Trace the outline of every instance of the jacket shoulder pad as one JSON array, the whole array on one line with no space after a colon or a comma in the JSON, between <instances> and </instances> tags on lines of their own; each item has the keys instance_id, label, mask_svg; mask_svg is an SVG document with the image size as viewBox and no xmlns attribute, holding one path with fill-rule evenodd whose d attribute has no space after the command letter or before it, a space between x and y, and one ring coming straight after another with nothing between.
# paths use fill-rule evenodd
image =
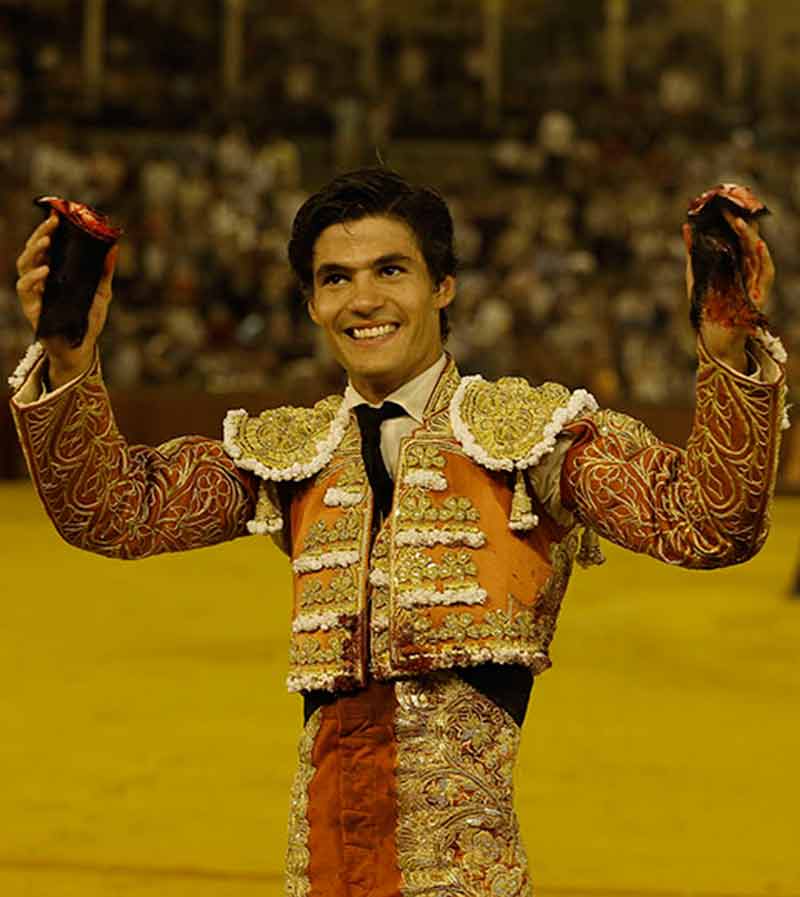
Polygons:
<instances>
[{"instance_id":1,"label":"jacket shoulder pad","mask_svg":"<svg viewBox=\"0 0 800 897\"><path fill-rule=\"evenodd\" d=\"M490 383L478 375L463 378L451 402L450 415L453 432L467 454L482 466L495 470L523 470L535 464L555 447L556 438L565 425L584 413L595 411L598 405L592 395L582 388L572 392L560 383L547 382L535 387L522 378L506 377Z\"/></svg>"},{"instance_id":2,"label":"jacket shoulder pad","mask_svg":"<svg viewBox=\"0 0 800 897\"><path fill-rule=\"evenodd\" d=\"M224 447L237 466L252 471L265 480L302 480L315 474L328 463L343 437L349 420L349 412L341 396L328 396L311 407L282 406L251 417L244 409L228 411L224 423Z\"/></svg>"}]
</instances>

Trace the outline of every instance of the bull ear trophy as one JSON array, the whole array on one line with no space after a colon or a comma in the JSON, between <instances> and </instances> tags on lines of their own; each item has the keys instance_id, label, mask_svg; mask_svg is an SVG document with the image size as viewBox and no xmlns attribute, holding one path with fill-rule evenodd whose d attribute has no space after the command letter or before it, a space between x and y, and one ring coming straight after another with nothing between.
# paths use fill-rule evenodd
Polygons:
<instances>
[{"instance_id":1,"label":"bull ear trophy","mask_svg":"<svg viewBox=\"0 0 800 897\"><path fill-rule=\"evenodd\" d=\"M82 203L65 200L56 196L42 196L33 201L49 216L53 211L58 215L59 225L52 233L49 255L50 269L42 299L42 309L36 333L37 339L61 336L74 348L80 345L87 333L89 312L103 272L106 255L122 234L122 230L111 225L106 216Z\"/></svg>"},{"instance_id":2,"label":"bull ear trophy","mask_svg":"<svg viewBox=\"0 0 800 897\"><path fill-rule=\"evenodd\" d=\"M739 238L723 215L723 209L749 223L769 214L769 210L748 187L726 182L706 191L692 201L688 209L689 249L694 282L691 296L690 319L695 330L699 330L702 321L706 315L727 326L742 327L753 333L759 328L767 328L767 320L749 292Z\"/></svg>"}]
</instances>

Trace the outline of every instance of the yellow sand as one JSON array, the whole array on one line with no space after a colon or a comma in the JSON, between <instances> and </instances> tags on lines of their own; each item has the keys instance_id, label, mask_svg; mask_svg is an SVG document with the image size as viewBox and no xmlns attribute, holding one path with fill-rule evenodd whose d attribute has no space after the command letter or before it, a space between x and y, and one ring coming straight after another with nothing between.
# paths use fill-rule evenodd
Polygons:
<instances>
[{"instance_id":1,"label":"yellow sand","mask_svg":"<svg viewBox=\"0 0 800 897\"><path fill-rule=\"evenodd\" d=\"M3 591L0 655L0 897L269 897L280 894L289 790L301 713L300 700L284 693L290 581L285 562L267 540L255 537L213 549L131 563L104 560L66 547L56 536L27 483L0 485L0 527ZM776 503L774 533L760 557L741 568L711 573L679 571L606 545L608 565L575 575L553 649L555 667L538 681L525 731L517 779L519 813L539 897L800 895L800 663L800 601L787 597L800 547L800 499L782 499Z\"/></svg>"}]
</instances>

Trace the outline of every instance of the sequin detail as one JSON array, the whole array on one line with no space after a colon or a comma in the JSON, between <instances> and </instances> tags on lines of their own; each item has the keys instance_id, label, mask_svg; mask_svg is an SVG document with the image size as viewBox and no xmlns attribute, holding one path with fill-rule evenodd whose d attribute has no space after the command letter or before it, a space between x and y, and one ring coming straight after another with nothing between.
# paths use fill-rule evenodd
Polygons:
<instances>
[{"instance_id":1,"label":"sequin detail","mask_svg":"<svg viewBox=\"0 0 800 897\"><path fill-rule=\"evenodd\" d=\"M402 878L402 897L441 897L446 894L461 897L530 897L531 890L526 857L513 808L513 772L519 745L519 730L507 713L451 672L396 683L398 706L396 713L398 818L397 849Z\"/></svg>"}]
</instances>

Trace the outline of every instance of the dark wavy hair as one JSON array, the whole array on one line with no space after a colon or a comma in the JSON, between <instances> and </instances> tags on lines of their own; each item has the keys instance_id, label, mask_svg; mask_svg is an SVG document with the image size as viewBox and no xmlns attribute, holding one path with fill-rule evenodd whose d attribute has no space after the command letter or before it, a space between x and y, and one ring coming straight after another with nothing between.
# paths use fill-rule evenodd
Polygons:
<instances>
[{"instance_id":1,"label":"dark wavy hair","mask_svg":"<svg viewBox=\"0 0 800 897\"><path fill-rule=\"evenodd\" d=\"M318 192L309 197L296 214L288 247L289 261L307 298L313 290L313 251L318 237L328 226L375 216L387 216L404 222L414 234L434 285L439 286L446 277L457 274L457 259L454 247L453 221L446 202L435 189L411 184L398 174L388 169L376 167L356 170L336 177ZM440 328L443 341L450 330L445 309L440 309Z\"/></svg>"}]
</instances>

